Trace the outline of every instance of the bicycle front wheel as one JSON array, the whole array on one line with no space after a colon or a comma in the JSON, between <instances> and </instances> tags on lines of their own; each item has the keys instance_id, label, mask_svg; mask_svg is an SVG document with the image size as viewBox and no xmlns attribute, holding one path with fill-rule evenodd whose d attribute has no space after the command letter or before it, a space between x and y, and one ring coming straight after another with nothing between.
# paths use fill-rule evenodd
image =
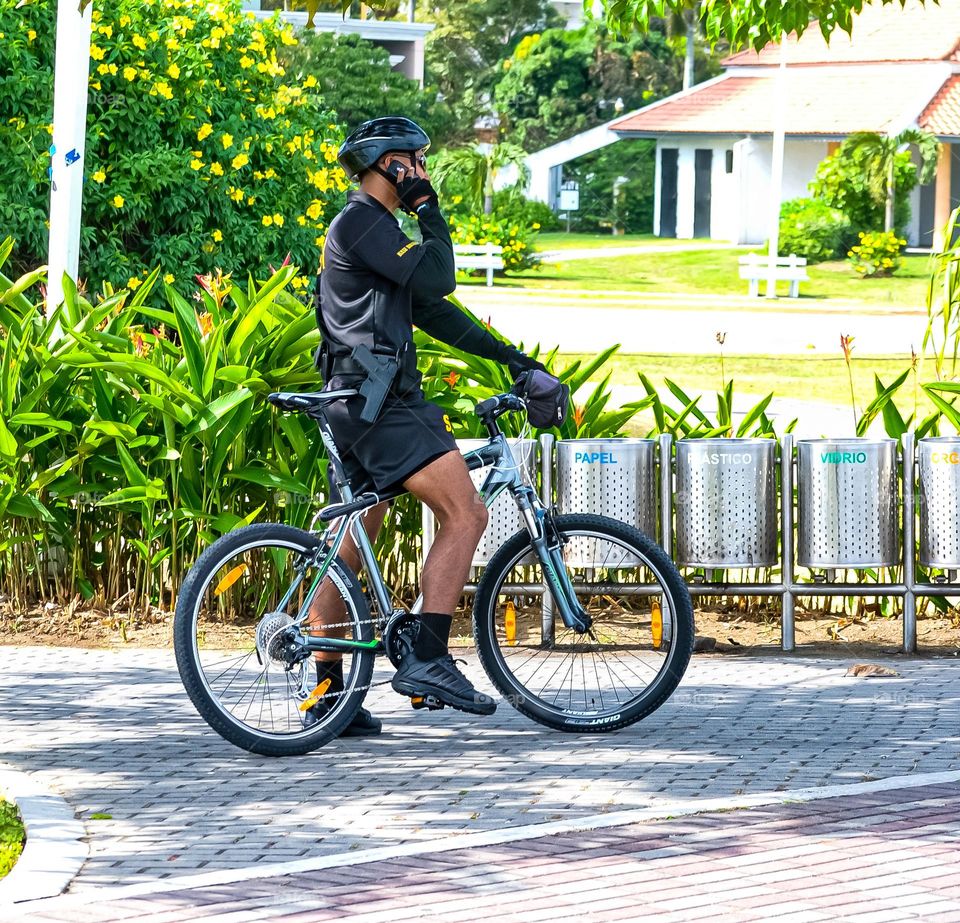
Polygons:
<instances>
[{"instance_id":1,"label":"bicycle front wheel","mask_svg":"<svg viewBox=\"0 0 960 923\"><path fill-rule=\"evenodd\" d=\"M497 689L522 713L544 725L563 731L604 732L628 726L655 711L679 685L692 653L694 634L692 602L681 575L664 551L640 531L616 520L589 514L570 514L553 518L561 539L561 556L572 590L593 624L585 634L565 627L545 586L544 570L526 532L517 533L499 549L487 566L477 590L473 618L475 640L483 666Z\"/></svg>"},{"instance_id":2,"label":"bicycle front wheel","mask_svg":"<svg viewBox=\"0 0 960 923\"><path fill-rule=\"evenodd\" d=\"M184 686L200 715L226 740L251 752L276 756L303 754L325 744L339 734L358 712L371 681L374 658L372 621L356 577L339 558L333 562L317 592L325 613L322 628L302 625L304 633L325 635L364 643L368 646L351 649L342 658L343 689L319 681L313 655L297 656L288 639L297 632L293 625L311 590L317 574L315 561L320 539L312 533L281 524L254 524L226 534L203 552L187 576L178 599L174 625L175 656Z\"/></svg>"}]
</instances>

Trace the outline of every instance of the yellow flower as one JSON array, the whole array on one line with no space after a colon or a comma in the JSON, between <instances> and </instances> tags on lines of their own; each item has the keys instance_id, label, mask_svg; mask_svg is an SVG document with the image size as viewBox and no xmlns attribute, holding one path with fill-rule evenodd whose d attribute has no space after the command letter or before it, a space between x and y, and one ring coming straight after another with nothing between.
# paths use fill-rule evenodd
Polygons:
<instances>
[{"instance_id":1,"label":"yellow flower","mask_svg":"<svg viewBox=\"0 0 960 923\"><path fill-rule=\"evenodd\" d=\"M174 79L178 79L180 75L180 70L179 66L175 63L171 63L167 70L167 74Z\"/></svg>"},{"instance_id":2,"label":"yellow flower","mask_svg":"<svg viewBox=\"0 0 960 923\"><path fill-rule=\"evenodd\" d=\"M231 166L236 170L240 169L248 163L249 163L249 156L245 153L240 153L235 156L231 162Z\"/></svg>"},{"instance_id":3,"label":"yellow flower","mask_svg":"<svg viewBox=\"0 0 960 923\"><path fill-rule=\"evenodd\" d=\"M125 202L124 198L120 194L115 195L112 201L113 206L118 209L122 208L124 206Z\"/></svg>"},{"instance_id":4,"label":"yellow flower","mask_svg":"<svg viewBox=\"0 0 960 923\"><path fill-rule=\"evenodd\" d=\"M123 71L123 75L128 81L132 82L136 78L137 74L136 69L130 66L126 66Z\"/></svg>"},{"instance_id":5,"label":"yellow flower","mask_svg":"<svg viewBox=\"0 0 960 923\"><path fill-rule=\"evenodd\" d=\"M226 149L232 146L234 140L232 135L228 133L224 133L221 137L221 142L224 149Z\"/></svg>"},{"instance_id":6,"label":"yellow flower","mask_svg":"<svg viewBox=\"0 0 960 923\"><path fill-rule=\"evenodd\" d=\"M97 72L102 75L105 75L109 73L110 69L109 65L105 63L101 63L97 68Z\"/></svg>"},{"instance_id":7,"label":"yellow flower","mask_svg":"<svg viewBox=\"0 0 960 923\"><path fill-rule=\"evenodd\" d=\"M141 50L145 51L147 47L147 43L145 39L141 36L139 34L135 34L132 38L132 42L135 47Z\"/></svg>"},{"instance_id":8,"label":"yellow flower","mask_svg":"<svg viewBox=\"0 0 960 923\"><path fill-rule=\"evenodd\" d=\"M197 315L197 317L202 336L208 335L213 329L213 320L212 316L209 312L205 312Z\"/></svg>"},{"instance_id":9,"label":"yellow flower","mask_svg":"<svg viewBox=\"0 0 960 923\"><path fill-rule=\"evenodd\" d=\"M319 218L323 210L323 203L319 200L314 199L305 212L310 219L315 220Z\"/></svg>"},{"instance_id":10,"label":"yellow flower","mask_svg":"<svg viewBox=\"0 0 960 923\"><path fill-rule=\"evenodd\" d=\"M247 204L251 206L255 203L256 199L256 196L251 195L247 197Z\"/></svg>"},{"instance_id":11,"label":"yellow flower","mask_svg":"<svg viewBox=\"0 0 960 923\"><path fill-rule=\"evenodd\" d=\"M215 242L222 242L223 238L223 234L219 229L215 229L211 234L212 238Z\"/></svg>"},{"instance_id":12,"label":"yellow flower","mask_svg":"<svg viewBox=\"0 0 960 923\"><path fill-rule=\"evenodd\" d=\"M298 225L303 226L305 226L307 222L305 216L301 215L297 217L297 221Z\"/></svg>"},{"instance_id":13,"label":"yellow flower","mask_svg":"<svg viewBox=\"0 0 960 923\"><path fill-rule=\"evenodd\" d=\"M204 123L200 128L197 133L198 140L202 141L212 133L213 129L211 123Z\"/></svg>"},{"instance_id":14,"label":"yellow flower","mask_svg":"<svg viewBox=\"0 0 960 923\"><path fill-rule=\"evenodd\" d=\"M303 84L303 87L308 89L317 86L318 83L314 75L310 74L305 80Z\"/></svg>"},{"instance_id":15,"label":"yellow flower","mask_svg":"<svg viewBox=\"0 0 960 923\"><path fill-rule=\"evenodd\" d=\"M247 55L243 55L240 59L239 63L241 67L245 69L249 69L255 63L253 59Z\"/></svg>"},{"instance_id":16,"label":"yellow flower","mask_svg":"<svg viewBox=\"0 0 960 923\"><path fill-rule=\"evenodd\" d=\"M273 223L273 217L269 215L264 215L262 218L262 222L263 226L270 227Z\"/></svg>"},{"instance_id":17,"label":"yellow flower","mask_svg":"<svg viewBox=\"0 0 960 923\"><path fill-rule=\"evenodd\" d=\"M90 49L90 57L95 60L99 61L104 59L106 53L105 50L94 44L91 44Z\"/></svg>"},{"instance_id":18,"label":"yellow flower","mask_svg":"<svg viewBox=\"0 0 960 923\"><path fill-rule=\"evenodd\" d=\"M28 41L33 42L36 38L37 34L35 30L29 28L27 32Z\"/></svg>"},{"instance_id":19,"label":"yellow flower","mask_svg":"<svg viewBox=\"0 0 960 923\"><path fill-rule=\"evenodd\" d=\"M174 284L175 278L172 274L168 273L163 276L165 282L170 285Z\"/></svg>"},{"instance_id":20,"label":"yellow flower","mask_svg":"<svg viewBox=\"0 0 960 923\"><path fill-rule=\"evenodd\" d=\"M273 221L276 226L282 227L284 223L284 217L278 213L273 214Z\"/></svg>"},{"instance_id":21,"label":"yellow flower","mask_svg":"<svg viewBox=\"0 0 960 923\"><path fill-rule=\"evenodd\" d=\"M142 281L136 277L130 277L126 286L132 291L139 287L142 283Z\"/></svg>"},{"instance_id":22,"label":"yellow flower","mask_svg":"<svg viewBox=\"0 0 960 923\"><path fill-rule=\"evenodd\" d=\"M198 171L204 166L202 161L196 158L191 160L190 166L193 170Z\"/></svg>"},{"instance_id":23,"label":"yellow flower","mask_svg":"<svg viewBox=\"0 0 960 923\"><path fill-rule=\"evenodd\" d=\"M91 177L92 180L98 183L103 183L106 178L106 173L101 169L93 173Z\"/></svg>"},{"instance_id":24,"label":"yellow flower","mask_svg":"<svg viewBox=\"0 0 960 923\"><path fill-rule=\"evenodd\" d=\"M119 20L119 24L121 28L123 28L129 25L131 21L130 17L125 14L120 16Z\"/></svg>"},{"instance_id":25,"label":"yellow flower","mask_svg":"<svg viewBox=\"0 0 960 923\"><path fill-rule=\"evenodd\" d=\"M215 162L210 165L210 170L211 174L219 176L225 175L223 169L220 163Z\"/></svg>"},{"instance_id":26,"label":"yellow flower","mask_svg":"<svg viewBox=\"0 0 960 923\"><path fill-rule=\"evenodd\" d=\"M173 95L172 91L169 85L166 81L159 81L154 84L154 88L157 93L168 100L172 99Z\"/></svg>"},{"instance_id":27,"label":"yellow flower","mask_svg":"<svg viewBox=\"0 0 960 923\"><path fill-rule=\"evenodd\" d=\"M239 189L234 189L228 193L229 197L235 202L239 203L243 198L243 191Z\"/></svg>"}]
</instances>

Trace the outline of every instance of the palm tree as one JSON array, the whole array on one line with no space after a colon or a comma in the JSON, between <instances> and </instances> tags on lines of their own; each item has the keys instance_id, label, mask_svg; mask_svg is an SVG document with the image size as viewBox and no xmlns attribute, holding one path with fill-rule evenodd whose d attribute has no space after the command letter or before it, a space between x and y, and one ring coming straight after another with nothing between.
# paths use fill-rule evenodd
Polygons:
<instances>
[{"instance_id":1,"label":"palm tree","mask_svg":"<svg viewBox=\"0 0 960 923\"><path fill-rule=\"evenodd\" d=\"M465 190L464 204L469 211L478 212L482 206L483 214L491 214L493 209L494 182L498 173L507 166L516 169L517 178L512 187L519 189L525 184L528 172L525 164L526 152L516 144L503 142L499 143L446 149L433 158L430 168L432 178L439 191L448 197L453 189Z\"/></svg>"},{"instance_id":2,"label":"palm tree","mask_svg":"<svg viewBox=\"0 0 960 923\"><path fill-rule=\"evenodd\" d=\"M894 136L884 136L874 132L859 132L851 134L843 146L844 154L862 169L869 191L877 203L885 204L885 231L894 230L894 207L896 187L895 174L897 154L912 144L917 147L920 159L919 182L924 185L933 179L940 150L940 143L934 134L917 128L908 128Z\"/></svg>"}]
</instances>

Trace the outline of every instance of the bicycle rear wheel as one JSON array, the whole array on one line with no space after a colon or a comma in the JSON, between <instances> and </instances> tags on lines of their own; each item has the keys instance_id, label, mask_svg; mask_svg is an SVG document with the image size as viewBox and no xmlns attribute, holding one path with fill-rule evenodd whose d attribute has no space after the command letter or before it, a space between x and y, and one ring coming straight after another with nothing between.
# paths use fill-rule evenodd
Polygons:
<instances>
[{"instance_id":1,"label":"bicycle rear wheel","mask_svg":"<svg viewBox=\"0 0 960 923\"><path fill-rule=\"evenodd\" d=\"M592 627L583 635L565 627L544 591L544 572L526 532L517 533L504 544L487 565L477 591L473 618L475 639L482 664L494 685L517 710L546 726L565 731L603 732L625 727L650 714L666 700L679 684L692 653L694 634L692 601L680 574L663 550L638 530L619 521L588 514L571 514L553 518L562 541L562 561L581 607L591 616Z\"/></svg>"},{"instance_id":2,"label":"bicycle rear wheel","mask_svg":"<svg viewBox=\"0 0 960 923\"><path fill-rule=\"evenodd\" d=\"M298 660L288 643L293 623L318 573L313 562L320 540L315 534L281 524L255 524L229 533L206 549L189 572L178 599L173 630L177 663L184 686L200 715L226 740L251 752L277 756L302 754L318 748L342 732L358 711L371 681L375 654L372 648L348 651L342 661L343 691L319 683L312 653ZM332 636L373 644L373 627L366 602L353 573L339 559L332 563L320 590L337 616L325 632ZM283 601L292 586L296 588L284 605Z\"/></svg>"}]
</instances>

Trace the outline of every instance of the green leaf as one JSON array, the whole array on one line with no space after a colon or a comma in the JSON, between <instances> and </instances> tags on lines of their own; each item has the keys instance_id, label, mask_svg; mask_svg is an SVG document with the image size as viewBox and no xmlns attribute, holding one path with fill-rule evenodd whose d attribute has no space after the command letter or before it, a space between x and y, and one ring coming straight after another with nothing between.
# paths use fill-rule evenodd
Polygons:
<instances>
[{"instance_id":1,"label":"green leaf","mask_svg":"<svg viewBox=\"0 0 960 923\"><path fill-rule=\"evenodd\" d=\"M237 406L252 397L252 392L245 388L240 388L235 391L221 396L204 408L197 416L196 422L187 431L187 435L207 430L211 427Z\"/></svg>"},{"instance_id":2,"label":"green leaf","mask_svg":"<svg viewBox=\"0 0 960 923\"><path fill-rule=\"evenodd\" d=\"M751 428L758 419L763 416L766 410L775 395L771 392L750 410L743 419L737 431L737 437L743 437L750 433Z\"/></svg>"},{"instance_id":3,"label":"green leaf","mask_svg":"<svg viewBox=\"0 0 960 923\"><path fill-rule=\"evenodd\" d=\"M204 355L195 310L171 286L165 285L166 294L176 316L176 325L180 338L193 391L198 396L202 395L204 363Z\"/></svg>"}]
</instances>

